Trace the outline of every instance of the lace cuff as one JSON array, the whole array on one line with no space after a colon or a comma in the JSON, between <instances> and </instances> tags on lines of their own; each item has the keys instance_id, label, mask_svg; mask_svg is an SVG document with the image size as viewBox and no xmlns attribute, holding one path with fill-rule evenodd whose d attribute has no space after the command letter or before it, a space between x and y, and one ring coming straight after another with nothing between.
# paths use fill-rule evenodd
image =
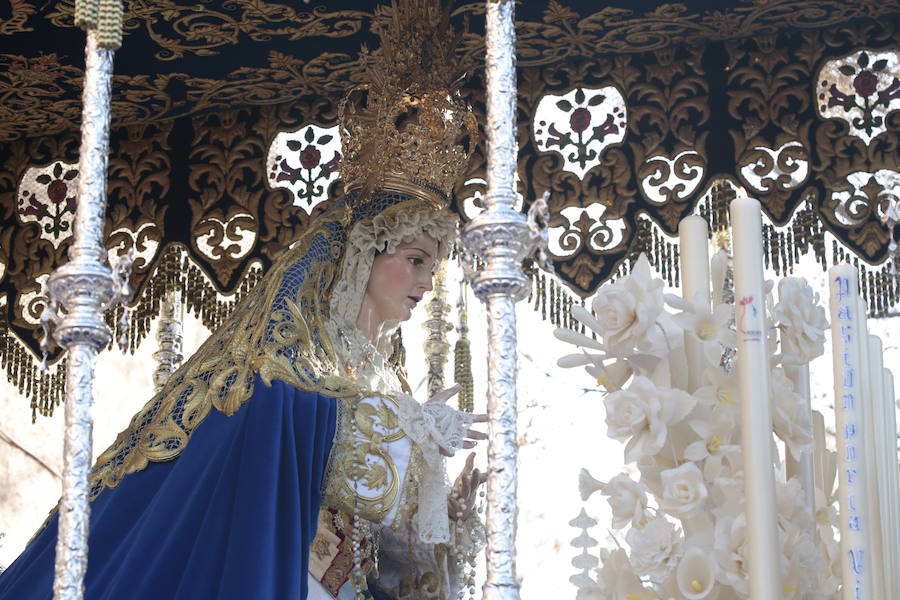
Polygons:
<instances>
[{"instance_id":1,"label":"lace cuff","mask_svg":"<svg viewBox=\"0 0 900 600\"><path fill-rule=\"evenodd\" d=\"M399 409L400 427L417 446L425 463L418 490L418 509L412 520L421 542L432 544L450 542L450 530L447 509L447 500L451 489L447 478L444 458L441 454L441 449L453 452L461 448L467 431L475 419L473 415L458 411L444 404L419 404L413 397L399 393L396 398Z\"/></svg>"}]
</instances>

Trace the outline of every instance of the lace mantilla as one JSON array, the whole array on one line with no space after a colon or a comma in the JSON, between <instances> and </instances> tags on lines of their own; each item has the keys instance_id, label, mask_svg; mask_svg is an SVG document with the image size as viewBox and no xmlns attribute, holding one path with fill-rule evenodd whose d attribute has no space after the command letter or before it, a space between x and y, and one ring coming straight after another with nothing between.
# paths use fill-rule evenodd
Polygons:
<instances>
[{"instance_id":1,"label":"lace mantilla","mask_svg":"<svg viewBox=\"0 0 900 600\"><path fill-rule=\"evenodd\" d=\"M356 327L356 320L360 310L374 259L377 252L393 253L399 245L413 240L425 231L438 242L438 255L435 260L444 260L448 256L450 245L456 231L457 217L448 211L421 211L398 211L378 214L370 220L356 224L349 237L343 268L330 299L330 318L326 326L332 339L339 339L342 332L349 336L356 334L361 336ZM386 323L374 347L384 356L390 356L390 339L398 324ZM346 355L341 357L347 361L354 358ZM347 352L342 344L337 351ZM350 341L359 343L359 338ZM355 344L350 344L351 352Z\"/></svg>"}]
</instances>

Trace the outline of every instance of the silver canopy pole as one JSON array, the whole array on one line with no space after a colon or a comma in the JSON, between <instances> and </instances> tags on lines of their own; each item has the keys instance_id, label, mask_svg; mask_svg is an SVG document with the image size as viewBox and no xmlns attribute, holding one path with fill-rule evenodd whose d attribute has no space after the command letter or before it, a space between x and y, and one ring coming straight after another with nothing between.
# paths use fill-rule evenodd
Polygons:
<instances>
[{"instance_id":1,"label":"silver canopy pole","mask_svg":"<svg viewBox=\"0 0 900 600\"><path fill-rule=\"evenodd\" d=\"M533 250L535 239L525 217L513 207L516 201L515 178L517 153L514 1L493 1L486 4L487 148L488 158L486 208L463 231L463 243L469 258L467 268L474 294L485 303L488 316L488 403L489 425L487 502L487 575L483 598L490 600L517 600L519 595L515 569L515 549L517 502L517 413L516 390L517 352L515 303L527 295L528 281L521 269L522 260ZM473 255L484 263L480 271L474 272Z\"/></svg>"},{"instance_id":2,"label":"silver canopy pole","mask_svg":"<svg viewBox=\"0 0 900 600\"><path fill-rule=\"evenodd\" d=\"M55 325L54 338L67 354L63 482L55 563L54 596L55 600L80 600L83 596L87 562L89 514L89 476L92 460L92 415L94 363L98 352L110 342L111 334L102 314L127 293L127 286L107 265L107 252L102 242L106 207L106 181L108 154L113 51L99 47L97 31L89 29L87 35L79 172L78 200L74 226L74 241L69 250L69 262L55 270L48 279L47 288L50 300L42 318L46 326Z\"/></svg>"}]
</instances>

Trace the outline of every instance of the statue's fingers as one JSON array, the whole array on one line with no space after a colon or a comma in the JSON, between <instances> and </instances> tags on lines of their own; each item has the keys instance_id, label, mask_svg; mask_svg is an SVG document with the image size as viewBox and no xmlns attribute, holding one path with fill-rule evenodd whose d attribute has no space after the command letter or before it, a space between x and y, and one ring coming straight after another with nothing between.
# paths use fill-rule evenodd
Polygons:
<instances>
[{"instance_id":1,"label":"statue's fingers","mask_svg":"<svg viewBox=\"0 0 900 600\"><path fill-rule=\"evenodd\" d=\"M486 414L478 414L474 415L474 422L479 423L483 423L488 422L488 415Z\"/></svg>"},{"instance_id":2,"label":"statue's fingers","mask_svg":"<svg viewBox=\"0 0 900 600\"><path fill-rule=\"evenodd\" d=\"M475 452L471 452L467 457L463 470L463 473L472 473L474 466Z\"/></svg>"},{"instance_id":3,"label":"statue's fingers","mask_svg":"<svg viewBox=\"0 0 900 600\"><path fill-rule=\"evenodd\" d=\"M469 439L476 440L484 440L488 439L488 434L472 429L468 429L466 435Z\"/></svg>"},{"instance_id":4,"label":"statue's fingers","mask_svg":"<svg viewBox=\"0 0 900 600\"><path fill-rule=\"evenodd\" d=\"M428 400L427 403L432 404L445 403L460 391L461 387L458 383L455 385L450 387L437 393Z\"/></svg>"}]
</instances>

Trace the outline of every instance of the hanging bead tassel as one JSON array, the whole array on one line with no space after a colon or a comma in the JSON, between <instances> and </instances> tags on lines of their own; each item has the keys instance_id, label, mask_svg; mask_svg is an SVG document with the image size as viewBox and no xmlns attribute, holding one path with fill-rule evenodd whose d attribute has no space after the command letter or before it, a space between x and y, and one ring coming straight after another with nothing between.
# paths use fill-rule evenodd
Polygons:
<instances>
[{"instance_id":1,"label":"hanging bead tassel","mask_svg":"<svg viewBox=\"0 0 900 600\"><path fill-rule=\"evenodd\" d=\"M96 26L98 46L104 49L114 51L119 49L122 45L123 29L123 9L122 0L99 0L99 8L97 12L97 22Z\"/></svg>"},{"instance_id":2,"label":"hanging bead tassel","mask_svg":"<svg viewBox=\"0 0 900 600\"><path fill-rule=\"evenodd\" d=\"M459 322L457 328L458 337L454 349L454 381L461 387L458 397L458 404L459 410L471 413L474 409L474 384L472 372L470 343L468 338L467 311L466 295L467 291L467 285L464 279L460 284L460 294L457 304Z\"/></svg>"},{"instance_id":3,"label":"hanging bead tassel","mask_svg":"<svg viewBox=\"0 0 900 600\"><path fill-rule=\"evenodd\" d=\"M97 27L100 0L75 0L74 21L75 26L84 29L92 29Z\"/></svg>"}]
</instances>

